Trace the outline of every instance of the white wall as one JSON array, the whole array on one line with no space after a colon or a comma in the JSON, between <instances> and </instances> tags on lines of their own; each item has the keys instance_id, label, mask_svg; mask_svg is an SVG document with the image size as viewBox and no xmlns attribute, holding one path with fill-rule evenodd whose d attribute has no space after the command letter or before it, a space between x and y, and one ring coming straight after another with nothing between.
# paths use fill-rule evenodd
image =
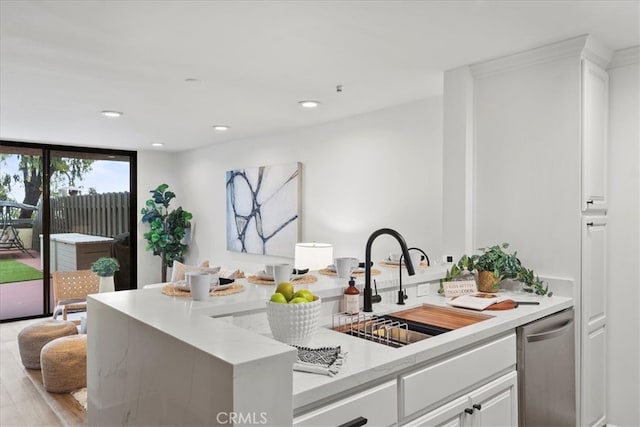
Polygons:
<instances>
[{"instance_id":1,"label":"white wall","mask_svg":"<svg viewBox=\"0 0 640 427\"><path fill-rule=\"evenodd\" d=\"M144 251L147 243L143 235L149 228L148 224L141 224L139 211L145 206L146 200L150 199L151 195L150 191L156 188L161 184L166 183L171 191L175 192L177 196L171 204L171 209L179 206L182 202L179 180L175 158L176 154L157 151L138 151L137 156L137 205L136 210L137 214L137 258L138 268L137 277L138 289L147 284L161 282L161 260L159 256L154 256L152 252Z\"/></svg>"},{"instance_id":2,"label":"white wall","mask_svg":"<svg viewBox=\"0 0 640 427\"><path fill-rule=\"evenodd\" d=\"M178 154L174 168L180 179L180 204L194 215L195 229L187 260L192 263L208 259L214 264L253 272L263 264L282 259L249 254L233 253L226 250L225 206L225 171L232 169L302 161L302 240L333 243L335 256L354 256L363 259L366 240L376 228L389 227L400 231L409 245L422 248L432 257L441 257L442 199L442 97L434 97L314 127L227 143ZM382 235L373 246L374 259L378 259L398 249L394 239ZM151 276L141 262L139 278Z\"/></svg>"},{"instance_id":3,"label":"white wall","mask_svg":"<svg viewBox=\"0 0 640 427\"><path fill-rule=\"evenodd\" d=\"M578 279L580 272L580 194L581 184L580 109L579 58L575 56L547 63L523 67L475 79L475 205L474 244L478 247L505 242L511 243L509 250L516 250L523 264L542 275Z\"/></svg>"},{"instance_id":4,"label":"white wall","mask_svg":"<svg viewBox=\"0 0 640 427\"><path fill-rule=\"evenodd\" d=\"M609 381L608 394L609 420L612 425L640 426L640 291L638 286L637 269L640 264L640 135L639 124L640 110L639 101L640 87L639 83L640 69L636 50L635 63L610 69L610 107L608 167L609 173L609 217L608 280L609 284L608 315L609 352L608 357Z\"/></svg>"}]
</instances>

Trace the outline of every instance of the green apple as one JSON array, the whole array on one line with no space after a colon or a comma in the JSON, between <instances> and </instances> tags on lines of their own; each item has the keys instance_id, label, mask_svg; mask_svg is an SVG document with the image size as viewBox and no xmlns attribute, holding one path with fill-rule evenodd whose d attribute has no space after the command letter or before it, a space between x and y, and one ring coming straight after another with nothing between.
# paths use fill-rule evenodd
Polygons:
<instances>
[{"instance_id":1,"label":"green apple","mask_svg":"<svg viewBox=\"0 0 640 427\"><path fill-rule=\"evenodd\" d=\"M314 296L310 291L306 289L302 289L294 293L293 298L301 297L306 299L309 303L310 302L314 301Z\"/></svg>"},{"instance_id":2,"label":"green apple","mask_svg":"<svg viewBox=\"0 0 640 427\"><path fill-rule=\"evenodd\" d=\"M271 302L278 303L286 304L288 302L287 301L284 295L280 293L275 293L271 296L270 300Z\"/></svg>"},{"instance_id":3,"label":"green apple","mask_svg":"<svg viewBox=\"0 0 640 427\"><path fill-rule=\"evenodd\" d=\"M278 284L275 290L276 293L280 293L281 294L285 297L287 301L291 301L293 298L294 292L294 288L292 284L288 282L283 282L279 284Z\"/></svg>"},{"instance_id":4,"label":"green apple","mask_svg":"<svg viewBox=\"0 0 640 427\"><path fill-rule=\"evenodd\" d=\"M297 304L306 303L310 302L305 298L301 297L295 297L297 298L293 298L290 302L292 304Z\"/></svg>"}]
</instances>

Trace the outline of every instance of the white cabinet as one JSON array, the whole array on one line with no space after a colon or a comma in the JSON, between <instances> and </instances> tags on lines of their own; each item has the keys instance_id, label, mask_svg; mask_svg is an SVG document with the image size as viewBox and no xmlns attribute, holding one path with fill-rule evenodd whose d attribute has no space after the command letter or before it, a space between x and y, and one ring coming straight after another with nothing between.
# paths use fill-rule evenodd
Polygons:
<instances>
[{"instance_id":1,"label":"white cabinet","mask_svg":"<svg viewBox=\"0 0 640 427\"><path fill-rule=\"evenodd\" d=\"M434 425L438 426L471 425L516 425L518 417L517 410L517 375L515 371L516 355L516 339L513 333L459 353L411 373L399 377L400 403L400 421L410 421L407 425L414 426Z\"/></svg>"},{"instance_id":2,"label":"white cabinet","mask_svg":"<svg viewBox=\"0 0 640 427\"><path fill-rule=\"evenodd\" d=\"M517 425L518 416L517 409L517 372L511 372L485 385L434 410L411 422L407 426L417 427L422 426L488 426L512 426Z\"/></svg>"},{"instance_id":3,"label":"white cabinet","mask_svg":"<svg viewBox=\"0 0 640 427\"><path fill-rule=\"evenodd\" d=\"M463 396L439 407L436 409L413 421L404 426L411 427L438 426L439 427L461 427L467 425L465 422L466 418L465 409L470 408L468 396Z\"/></svg>"},{"instance_id":4,"label":"white cabinet","mask_svg":"<svg viewBox=\"0 0 640 427\"><path fill-rule=\"evenodd\" d=\"M397 381L393 380L365 391L358 393L295 418L293 424L295 426L337 426L344 425L355 426L362 425L387 426L397 424Z\"/></svg>"},{"instance_id":5,"label":"white cabinet","mask_svg":"<svg viewBox=\"0 0 640 427\"><path fill-rule=\"evenodd\" d=\"M464 390L485 382L489 378L494 377L515 367L516 359L516 339L513 333L457 354L453 354L445 359L430 365L424 368L400 377L401 407L401 419L409 417L432 406L443 399L455 397Z\"/></svg>"},{"instance_id":6,"label":"white cabinet","mask_svg":"<svg viewBox=\"0 0 640 427\"><path fill-rule=\"evenodd\" d=\"M293 421L294 426L348 426L371 425L377 426L398 425L423 426L480 426L517 425L517 374L515 370L516 358L516 335L511 333L449 355L426 366L401 375L394 379L296 416Z\"/></svg>"},{"instance_id":7,"label":"white cabinet","mask_svg":"<svg viewBox=\"0 0 640 427\"><path fill-rule=\"evenodd\" d=\"M470 248L485 246L499 239L508 240L526 264L538 272L553 272L554 276L570 278L578 284L573 293L579 315L577 338L581 355L576 358L579 378L578 424L583 425L605 419L604 398L593 408L593 394L600 394L590 384L607 389L606 366L600 363L602 351L594 343L607 333L593 333L606 325L606 290L604 272L606 253L597 234L605 227L589 226L591 231L581 230L587 222L600 223L595 217L605 215L608 209L607 186L607 150L609 79L606 69L613 53L589 36L582 36L470 66L470 76L460 76L455 81L445 78L452 94L448 99L445 85L445 106L454 113L472 114L469 138L445 138L444 145L457 144L457 152L470 153L472 164L467 161L448 173L475 178L458 194L471 194L472 218L456 224L467 231L465 244ZM454 84L472 86L468 97L455 97ZM445 216L455 215L457 207L453 203L445 207ZM452 70L447 77L454 78L459 75ZM551 252L537 249L548 247L551 240ZM445 159L445 163L454 167L454 161ZM601 415L586 416L594 411ZM471 85L464 77L472 79Z\"/></svg>"},{"instance_id":8,"label":"white cabinet","mask_svg":"<svg viewBox=\"0 0 640 427\"><path fill-rule=\"evenodd\" d=\"M602 211L607 209L607 156L608 96L609 78L607 72L587 59L582 59L582 210L586 212L595 211Z\"/></svg>"},{"instance_id":9,"label":"white cabinet","mask_svg":"<svg viewBox=\"0 0 640 427\"><path fill-rule=\"evenodd\" d=\"M582 316L581 351L582 359L581 363L582 379L582 424L590 426L603 425L606 420L606 396L605 392L607 388L606 363L607 357L606 347L607 343L606 325L607 321L606 303L607 291L606 272L607 216L585 216L583 220L582 235Z\"/></svg>"},{"instance_id":10,"label":"white cabinet","mask_svg":"<svg viewBox=\"0 0 640 427\"><path fill-rule=\"evenodd\" d=\"M512 372L470 393L471 407L474 411L472 413L466 412L472 420L472 426L516 426L518 421L517 376L516 372Z\"/></svg>"}]
</instances>

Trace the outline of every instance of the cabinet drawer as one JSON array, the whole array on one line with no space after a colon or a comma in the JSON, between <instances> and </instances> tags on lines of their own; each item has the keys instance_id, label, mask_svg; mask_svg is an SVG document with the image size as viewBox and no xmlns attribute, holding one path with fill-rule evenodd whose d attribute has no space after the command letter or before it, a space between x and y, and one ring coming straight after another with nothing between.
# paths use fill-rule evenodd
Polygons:
<instances>
[{"instance_id":1,"label":"cabinet drawer","mask_svg":"<svg viewBox=\"0 0 640 427\"><path fill-rule=\"evenodd\" d=\"M445 399L456 395L494 375L513 367L516 362L516 342L515 333L471 349L441 361L418 371L400 377L400 388L403 418Z\"/></svg>"},{"instance_id":2,"label":"cabinet drawer","mask_svg":"<svg viewBox=\"0 0 640 427\"><path fill-rule=\"evenodd\" d=\"M349 422L361 417L367 419L367 425L384 426L396 424L397 420L397 381L390 381L366 391L352 395L339 401L302 415L295 418L293 424L297 426L338 426Z\"/></svg>"}]
</instances>

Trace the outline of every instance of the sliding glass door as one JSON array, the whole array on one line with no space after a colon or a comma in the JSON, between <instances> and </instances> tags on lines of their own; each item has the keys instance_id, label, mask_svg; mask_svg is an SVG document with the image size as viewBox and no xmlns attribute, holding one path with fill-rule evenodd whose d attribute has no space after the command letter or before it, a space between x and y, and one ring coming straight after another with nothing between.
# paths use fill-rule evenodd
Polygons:
<instances>
[{"instance_id":1,"label":"sliding glass door","mask_svg":"<svg viewBox=\"0 0 640 427\"><path fill-rule=\"evenodd\" d=\"M54 294L50 278L53 271L68 271L89 270L93 262L103 256L116 258L121 266L115 277L116 290L136 288L135 233L130 239L130 228L132 223L135 231L135 162L136 158L133 152L15 143L3 141L0 180L0 204L11 210L2 220L11 234L15 228L21 242L0 243L0 281L12 280L11 285L0 284L1 297L0 320L50 315L54 305ZM1 263L8 259L12 261L10 267L20 276L4 276ZM41 275L37 278L29 277L28 272Z\"/></svg>"},{"instance_id":2,"label":"sliding glass door","mask_svg":"<svg viewBox=\"0 0 640 427\"><path fill-rule=\"evenodd\" d=\"M0 149L0 320L37 316L44 314L45 300L43 270L38 243L38 234L33 233L34 221L42 207L40 194L44 167L44 153L42 149L23 146L8 146L3 143Z\"/></svg>"}]
</instances>

